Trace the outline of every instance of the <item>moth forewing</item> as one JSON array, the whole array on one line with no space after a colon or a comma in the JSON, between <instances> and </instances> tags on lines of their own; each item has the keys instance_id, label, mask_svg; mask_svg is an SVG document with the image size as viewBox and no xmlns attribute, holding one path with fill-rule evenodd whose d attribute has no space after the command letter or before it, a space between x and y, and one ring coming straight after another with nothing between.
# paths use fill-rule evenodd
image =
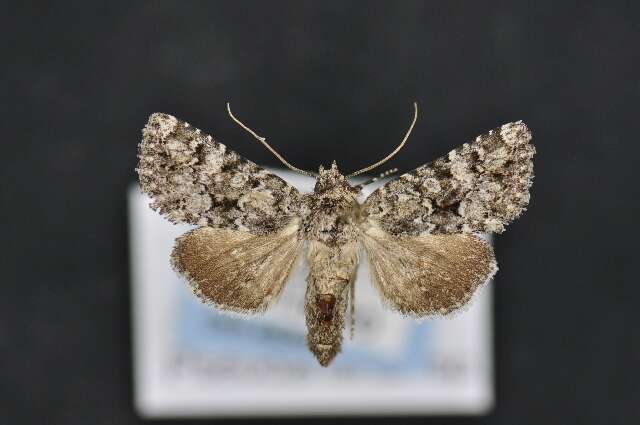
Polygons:
<instances>
[{"instance_id":1,"label":"moth forewing","mask_svg":"<svg viewBox=\"0 0 640 425\"><path fill-rule=\"evenodd\" d=\"M195 225L246 231L261 235L270 234L283 228L295 217L299 216L300 194L295 188L279 177L258 166L198 129L168 114L153 113L143 131L143 138L138 150L139 163L137 169L142 190L153 198L152 207L174 223L187 223Z\"/></svg>"},{"instance_id":2,"label":"moth forewing","mask_svg":"<svg viewBox=\"0 0 640 425\"><path fill-rule=\"evenodd\" d=\"M531 133L525 124L520 121L506 124L477 137L473 142L463 144L446 155L388 182L370 195L364 205L365 214L376 219L382 229L393 235L450 234L465 232L491 232L500 233L524 211L529 202L529 191L533 177L533 157L536 151L531 142Z\"/></svg>"}]
</instances>

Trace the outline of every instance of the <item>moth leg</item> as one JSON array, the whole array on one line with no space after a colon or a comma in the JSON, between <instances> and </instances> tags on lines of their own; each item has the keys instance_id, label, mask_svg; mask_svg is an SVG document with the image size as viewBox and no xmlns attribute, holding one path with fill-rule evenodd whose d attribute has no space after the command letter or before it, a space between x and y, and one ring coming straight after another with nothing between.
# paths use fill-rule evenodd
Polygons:
<instances>
[{"instance_id":1,"label":"moth leg","mask_svg":"<svg viewBox=\"0 0 640 425\"><path fill-rule=\"evenodd\" d=\"M354 339L355 329L355 279L350 280L349 291L350 314L350 339Z\"/></svg>"}]
</instances>

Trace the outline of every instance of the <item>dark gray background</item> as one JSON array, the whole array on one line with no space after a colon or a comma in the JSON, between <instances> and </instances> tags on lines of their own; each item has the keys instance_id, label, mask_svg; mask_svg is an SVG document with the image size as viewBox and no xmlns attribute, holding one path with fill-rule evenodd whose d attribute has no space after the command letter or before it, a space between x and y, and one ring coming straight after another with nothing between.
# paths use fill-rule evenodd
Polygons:
<instances>
[{"instance_id":1,"label":"dark gray background","mask_svg":"<svg viewBox=\"0 0 640 425\"><path fill-rule=\"evenodd\" d=\"M638 3L537 1L516 3L450 2L140 2L108 6L88 3L30 5L23 1L2 7L1 213L4 221L0 307L0 424L139 424L132 407L125 189L135 180L136 148L146 116L155 111L170 112L209 132L258 163L277 164L269 153L230 122L223 106L230 99L237 114L268 138L294 165L310 169L337 159L343 171L352 171L385 156L400 140L408 124L413 100L420 102L422 113L409 144L391 164L407 171L442 154L479 133L509 120L524 119L532 129L539 154L535 159L536 177L529 211L496 240L501 269L496 280L497 408L482 419L448 418L444 422L501 424L632 423L640 417L638 306L637 231L640 79ZM436 423L442 419L404 418L393 423Z\"/></svg>"}]
</instances>

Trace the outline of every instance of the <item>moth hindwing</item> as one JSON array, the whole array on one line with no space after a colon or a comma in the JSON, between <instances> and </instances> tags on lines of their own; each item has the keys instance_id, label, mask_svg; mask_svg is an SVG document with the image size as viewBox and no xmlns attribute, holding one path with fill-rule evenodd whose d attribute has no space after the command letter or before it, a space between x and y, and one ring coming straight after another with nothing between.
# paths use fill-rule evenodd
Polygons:
<instances>
[{"instance_id":1,"label":"moth hindwing","mask_svg":"<svg viewBox=\"0 0 640 425\"><path fill-rule=\"evenodd\" d=\"M375 191L362 204L357 200L363 186L352 186L334 163L327 169L320 167L313 193L302 194L282 179L240 156L201 131L169 115L157 113L149 117L139 149L138 171L142 190L153 198L150 206L175 223L188 223L198 227L177 239L171 258L174 269L186 278L195 293L202 301L224 310L247 314L261 313L277 300L306 243L306 260L309 264L305 305L308 346L322 366L327 366L341 350L348 305L353 303L353 285L359 260L359 247L363 246L369 261L372 280L385 304L402 313L417 317L450 313L467 303L476 289L490 278L497 269L492 247L481 237L484 232L500 232L526 209L533 175L531 134L522 122L505 124L452 151L447 155L387 183ZM236 121L260 140L267 143L232 116ZM289 168L309 174L290 165L279 156Z\"/></svg>"}]
</instances>

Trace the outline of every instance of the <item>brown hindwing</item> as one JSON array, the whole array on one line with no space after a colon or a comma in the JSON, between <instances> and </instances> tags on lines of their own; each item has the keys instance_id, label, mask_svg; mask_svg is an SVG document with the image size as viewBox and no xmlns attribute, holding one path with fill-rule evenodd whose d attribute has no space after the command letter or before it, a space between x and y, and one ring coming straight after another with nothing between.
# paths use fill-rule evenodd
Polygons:
<instances>
[{"instance_id":1,"label":"brown hindwing","mask_svg":"<svg viewBox=\"0 0 640 425\"><path fill-rule=\"evenodd\" d=\"M419 317L438 314L446 314L461 307L468 302L477 288L491 277L497 269L492 247L483 239L473 234L429 235L414 237L395 237L374 224L364 231L362 240L368 256L371 276L383 299L390 304L392 308L408 315Z\"/></svg>"},{"instance_id":2,"label":"brown hindwing","mask_svg":"<svg viewBox=\"0 0 640 425\"><path fill-rule=\"evenodd\" d=\"M195 294L203 301L225 310L242 313L261 313L278 299L281 292L301 250L302 240L298 237L296 221L279 232L271 235L258 236L247 232L201 227L186 234L177 239L172 255L172 264L176 270L187 278Z\"/></svg>"}]
</instances>

